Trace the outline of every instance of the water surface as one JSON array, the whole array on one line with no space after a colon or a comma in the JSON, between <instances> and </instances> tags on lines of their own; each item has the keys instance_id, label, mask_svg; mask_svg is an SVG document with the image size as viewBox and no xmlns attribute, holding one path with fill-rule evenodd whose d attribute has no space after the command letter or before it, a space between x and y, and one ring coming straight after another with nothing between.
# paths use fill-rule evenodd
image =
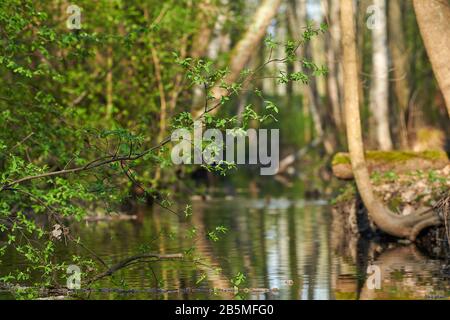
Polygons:
<instances>
[{"instance_id":1,"label":"water surface","mask_svg":"<svg viewBox=\"0 0 450 320\"><path fill-rule=\"evenodd\" d=\"M162 253L183 253L195 244L195 249L186 261L156 262L136 265L117 273L113 282L105 280L98 283L99 290L82 297L114 299L229 299L237 298L258 299L428 299L449 297L449 279L442 270L444 262L427 258L412 245L407 246L394 244L387 250L369 242L354 239L345 234L334 219L327 201L286 198L253 198L237 196L206 201L200 200L190 201L193 209L191 224L196 226L197 234L206 234L220 225L229 229L226 234L218 234L219 240L215 242L204 236L198 236L194 243L186 236L192 225L181 222L177 216L157 207L140 207L137 211L138 220L87 222L72 225L73 231L79 233L85 244L110 264L135 254L143 250ZM381 272L381 288L377 290L368 290L366 269L370 265L376 265ZM229 280L240 272L245 275L246 280L240 287L240 292L236 294ZM58 255L70 263L69 257L75 253L81 253L80 249L60 248ZM4 270L12 269L22 261L11 255L5 259ZM221 267L222 272L217 272L216 267ZM191 262L196 257L198 264Z\"/></svg>"}]
</instances>

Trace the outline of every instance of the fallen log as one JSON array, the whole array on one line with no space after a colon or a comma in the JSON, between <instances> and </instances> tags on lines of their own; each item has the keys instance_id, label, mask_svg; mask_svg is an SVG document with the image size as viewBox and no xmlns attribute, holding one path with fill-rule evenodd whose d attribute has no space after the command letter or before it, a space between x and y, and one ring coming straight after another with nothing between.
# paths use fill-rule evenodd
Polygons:
<instances>
[{"instance_id":1,"label":"fallen log","mask_svg":"<svg viewBox=\"0 0 450 320\"><path fill-rule=\"evenodd\" d=\"M367 165L370 173L379 172L386 172L405 173L420 170L438 170L443 168L450 163L447 154L443 151L436 151L413 152L411 151L367 151L365 154ZM350 180L354 178L349 155L348 153L338 153L333 157L332 164L332 170L335 177L344 180Z\"/></svg>"}]
</instances>

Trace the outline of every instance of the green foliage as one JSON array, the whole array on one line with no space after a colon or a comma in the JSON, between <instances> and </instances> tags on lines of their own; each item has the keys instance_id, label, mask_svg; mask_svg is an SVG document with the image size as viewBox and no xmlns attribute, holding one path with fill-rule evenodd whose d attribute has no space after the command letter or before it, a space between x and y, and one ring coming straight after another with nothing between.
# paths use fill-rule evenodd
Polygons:
<instances>
[{"instance_id":1,"label":"green foliage","mask_svg":"<svg viewBox=\"0 0 450 320\"><path fill-rule=\"evenodd\" d=\"M219 235L227 233L228 229L226 227L222 226L217 226L215 229L207 233L208 238L214 242L216 242L220 240L220 239Z\"/></svg>"},{"instance_id":2,"label":"green foliage","mask_svg":"<svg viewBox=\"0 0 450 320\"><path fill-rule=\"evenodd\" d=\"M235 277L234 277L230 280L232 284L236 287L239 287L241 284L245 282L246 278L244 274L240 272L238 272Z\"/></svg>"},{"instance_id":3,"label":"green foliage","mask_svg":"<svg viewBox=\"0 0 450 320\"><path fill-rule=\"evenodd\" d=\"M85 276L95 273L100 263L92 260L92 252L86 251L70 224L72 220L80 221L99 205L108 213L129 200L132 187L143 189L143 195L136 196L141 202L150 197L156 203L174 213L167 191L156 177L156 170L168 170L165 186L177 181L163 137L169 134L160 124L162 100L167 104L167 119L171 130L182 128L193 130L194 120L190 112L191 88L197 85L205 90L205 112L202 118L204 128L233 129L237 134L254 123L276 123L279 107L264 97L257 87L253 94L263 101L264 108L260 111L250 103L240 117L207 114L214 108L227 105L232 97L241 93L246 83L252 81L260 70L243 70L237 82L229 83L224 79L229 73L227 68L218 68L215 61L191 58L186 54L201 26L198 7L187 0L155 1L76 1L82 9L82 30L69 30L66 26L64 3L11 0L0 2L0 128L0 262L8 251L18 255L28 262L26 266L8 274L0 274L0 282L11 284L26 284L33 288L56 286L66 275L67 262L57 261L54 250L58 246L77 245L85 252L72 258L73 262L89 271ZM299 42L275 43L270 37L264 42L272 49L279 45L285 46L286 63L294 61L297 47L326 30L324 26L317 28L310 24ZM296 81L306 84L312 76L326 75L326 70L310 61L302 60L306 73L283 74L277 79L280 84ZM203 165L206 169L223 175L236 167L232 164L224 162L212 165ZM219 226L205 234L214 243L227 232L226 226ZM211 91L216 85L228 93L216 102ZM36 291L25 289L18 293L23 298L36 298ZM187 234L188 239L203 236L192 225ZM195 213L188 205L182 215L187 220ZM194 249L185 250L193 255Z\"/></svg>"}]
</instances>

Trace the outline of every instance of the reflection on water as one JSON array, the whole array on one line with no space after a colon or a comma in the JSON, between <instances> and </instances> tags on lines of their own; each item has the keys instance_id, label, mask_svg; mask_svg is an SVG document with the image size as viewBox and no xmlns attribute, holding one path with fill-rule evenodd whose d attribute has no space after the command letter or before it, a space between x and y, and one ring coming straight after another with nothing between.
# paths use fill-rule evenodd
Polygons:
<instances>
[{"instance_id":1,"label":"reflection on water","mask_svg":"<svg viewBox=\"0 0 450 320\"><path fill-rule=\"evenodd\" d=\"M428 259L416 250L414 246L393 246L385 251L375 244L349 238L339 226L339 221L334 221L329 206L320 201L290 200L286 198L270 199L256 199L234 198L230 200L192 201L193 212L192 221L200 234L213 230L218 224L226 227L230 231L215 243L201 236L195 243L195 256L200 257L202 262L195 267L191 262L163 262L136 266L119 272L115 278L117 286L122 285L138 292L113 292L91 293L90 298L129 299L221 299L234 297L232 290L211 292L212 288L231 289L230 278L241 272L247 277L244 287L253 289L242 293L240 297L251 299L382 299L405 298L437 298L449 296L450 283L442 271L442 262ZM138 252L142 245L154 252L167 253L179 253L193 245L186 237L189 226L179 222L177 217L158 208L140 208L137 221L97 222L73 226L87 245L111 264ZM366 281L366 270L369 265L378 266L381 271L381 290L369 290ZM10 268L21 261L10 255L4 268ZM61 249L60 256L69 258L77 249ZM99 287L112 287L111 282L104 280ZM205 265L222 268L222 272L218 273ZM158 287L174 291L155 291Z\"/></svg>"}]
</instances>

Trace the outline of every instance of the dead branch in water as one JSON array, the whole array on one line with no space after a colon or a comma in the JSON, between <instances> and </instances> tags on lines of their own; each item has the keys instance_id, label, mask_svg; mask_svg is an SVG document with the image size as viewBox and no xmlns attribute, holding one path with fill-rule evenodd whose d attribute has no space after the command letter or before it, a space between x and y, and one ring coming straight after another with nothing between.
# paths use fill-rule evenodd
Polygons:
<instances>
[{"instance_id":1,"label":"dead branch in water","mask_svg":"<svg viewBox=\"0 0 450 320\"><path fill-rule=\"evenodd\" d=\"M151 262L167 260L174 260L183 259L183 254L179 253L173 254L164 254L148 253L144 253L127 258L115 264L104 272L96 276L88 282L89 284L111 275L118 271L131 265L132 264L139 263L150 262L148 259L152 259Z\"/></svg>"}]
</instances>

